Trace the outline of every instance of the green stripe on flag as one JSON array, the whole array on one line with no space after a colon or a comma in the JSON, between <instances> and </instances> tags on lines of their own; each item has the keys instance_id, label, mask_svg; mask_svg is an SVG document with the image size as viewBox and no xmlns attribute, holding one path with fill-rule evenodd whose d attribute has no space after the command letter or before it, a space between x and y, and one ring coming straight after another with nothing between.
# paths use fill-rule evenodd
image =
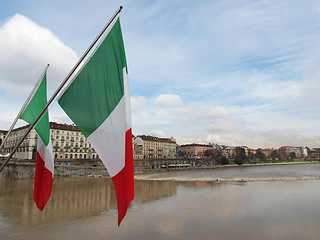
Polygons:
<instances>
[{"instance_id":1,"label":"green stripe on flag","mask_svg":"<svg viewBox=\"0 0 320 240\"><path fill-rule=\"evenodd\" d=\"M126 62L122 35L119 18L117 20L112 28L105 38L86 64L78 74L73 81L61 96L58 103L86 137L87 137L101 125L114 109L124 94L123 85L123 68L126 67Z\"/></svg>"},{"instance_id":2,"label":"green stripe on flag","mask_svg":"<svg viewBox=\"0 0 320 240\"><path fill-rule=\"evenodd\" d=\"M41 82L33 96L28 105L24 111L20 116L19 118L23 120L24 120L30 124L32 124L47 103L47 93L46 78L46 74L45 74ZM48 111L46 111L35 126L35 129L41 138L44 144L47 146L49 142L50 138L50 129Z\"/></svg>"}]
</instances>

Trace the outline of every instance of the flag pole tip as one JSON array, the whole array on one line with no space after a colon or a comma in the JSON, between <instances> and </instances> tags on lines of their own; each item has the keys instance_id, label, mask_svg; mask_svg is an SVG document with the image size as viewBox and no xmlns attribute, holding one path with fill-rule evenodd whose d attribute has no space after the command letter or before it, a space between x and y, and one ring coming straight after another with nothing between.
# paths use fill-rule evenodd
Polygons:
<instances>
[{"instance_id":1,"label":"flag pole tip","mask_svg":"<svg viewBox=\"0 0 320 240\"><path fill-rule=\"evenodd\" d=\"M120 10L123 9L123 6L120 6Z\"/></svg>"}]
</instances>

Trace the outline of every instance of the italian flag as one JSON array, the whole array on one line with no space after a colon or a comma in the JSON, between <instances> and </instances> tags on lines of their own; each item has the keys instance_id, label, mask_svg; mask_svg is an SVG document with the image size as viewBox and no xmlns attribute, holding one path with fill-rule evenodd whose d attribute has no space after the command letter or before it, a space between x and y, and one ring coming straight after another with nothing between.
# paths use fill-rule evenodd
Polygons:
<instances>
[{"instance_id":1,"label":"italian flag","mask_svg":"<svg viewBox=\"0 0 320 240\"><path fill-rule=\"evenodd\" d=\"M52 189L53 178L54 172L54 166L52 148L51 140L50 135L50 129L48 111L46 111L35 126L35 129L38 134L37 141L36 166L35 172L34 193L34 200L38 208L42 211L50 197ZM26 121L30 124L32 124L47 103L47 96L46 77L46 73L35 91L27 106L19 118Z\"/></svg>"},{"instance_id":2,"label":"italian flag","mask_svg":"<svg viewBox=\"0 0 320 240\"><path fill-rule=\"evenodd\" d=\"M118 224L119 226L127 211L127 207L134 198L133 148L132 147L132 136L128 79L126 59L122 35L119 18L117 18L106 35L73 80L59 98L58 103L89 141L98 154L105 166L113 182L116 191L118 211Z\"/></svg>"}]
</instances>

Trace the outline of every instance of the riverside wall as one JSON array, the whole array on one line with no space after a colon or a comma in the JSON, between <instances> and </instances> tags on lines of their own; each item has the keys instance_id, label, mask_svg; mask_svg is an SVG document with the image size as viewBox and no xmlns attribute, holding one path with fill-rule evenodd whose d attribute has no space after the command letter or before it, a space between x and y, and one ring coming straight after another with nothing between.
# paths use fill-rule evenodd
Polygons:
<instances>
[{"instance_id":1,"label":"riverside wall","mask_svg":"<svg viewBox=\"0 0 320 240\"><path fill-rule=\"evenodd\" d=\"M88 159L89 160L55 161L55 170L54 175L55 177L72 176L79 176L102 177L110 177L107 171L104 166L100 160L96 160ZM210 166L206 165L194 165L194 166L179 168L181 167L173 168L152 168L149 166L144 168L136 167L135 165L135 175L150 173L160 172L188 170L202 169L227 168L244 167L261 166L299 164L305 164L320 163L319 159L314 161L307 161L287 162L271 163L249 164L244 164L240 166L236 165L214 165ZM15 179L34 178L35 168L35 160L11 160L7 165L0 174L0 179ZM4 161L0 159L0 167ZM153 162L149 160L148 162Z\"/></svg>"},{"instance_id":2,"label":"riverside wall","mask_svg":"<svg viewBox=\"0 0 320 240\"><path fill-rule=\"evenodd\" d=\"M54 177L61 176L83 176L104 177L110 177L104 166L100 164L98 165L78 165L62 163L55 163L55 168ZM0 174L0 179L14 179L33 178L35 173L35 162L31 162L11 161L7 165ZM2 161L0 163L2 166Z\"/></svg>"}]
</instances>

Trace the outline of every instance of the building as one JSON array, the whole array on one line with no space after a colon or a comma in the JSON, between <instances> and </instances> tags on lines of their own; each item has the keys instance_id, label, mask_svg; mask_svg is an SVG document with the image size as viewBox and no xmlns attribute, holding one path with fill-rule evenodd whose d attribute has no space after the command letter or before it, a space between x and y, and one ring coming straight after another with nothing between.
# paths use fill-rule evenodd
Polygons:
<instances>
[{"instance_id":1,"label":"building","mask_svg":"<svg viewBox=\"0 0 320 240\"><path fill-rule=\"evenodd\" d=\"M8 131L2 130L0 130L0 144L1 146L2 142L4 139Z\"/></svg>"},{"instance_id":2,"label":"building","mask_svg":"<svg viewBox=\"0 0 320 240\"><path fill-rule=\"evenodd\" d=\"M308 157L308 148L306 147L300 146L302 147L298 147L299 153L298 157Z\"/></svg>"},{"instance_id":3,"label":"building","mask_svg":"<svg viewBox=\"0 0 320 240\"><path fill-rule=\"evenodd\" d=\"M291 153L294 153L296 157L300 157L300 152L299 148L291 146L281 146L278 150L279 153L286 153L288 157L289 156L290 156Z\"/></svg>"},{"instance_id":4,"label":"building","mask_svg":"<svg viewBox=\"0 0 320 240\"><path fill-rule=\"evenodd\" d=\"M199 144L192 143L194 144L188 144L182 145L179 147L182 155L188 157L201 157L205 156L205 151L211 149L213 149L213 145Z\"/></svg>"},{"instance_id":5,"label":"building","mask_svg":"<svg viewBox=\"0 0 320 240\"><path fill-rule=\"evenodd\" d=\"M176 145L177 147L176 141L173 137L171 138L160 138L152 136L140 135L135 138L134 143L134 159L171 159L176 158Z\"/></svg>"},{"instance_id":6,"label":"building","mask_svg":"<svg viewBox=\"0 0 320 240\"><path fill-rule=\"evenodd\" d=\"M313 148L311 151L309 148L308 153L309 156L310 154L310 157L315 158L320 158L320 148Z\"/></svg>"},{"instance_id":7,"label":"building","mask_svg":"<svg viewBox=\"0 0 320 240\"><path fill-rule=\"evenodd\" d=\"M13 159L35 159L36 155L37 138L37 134L35 130L33 128L31 131L18 148L16 152L13 156ZM28 130L29 129L29 125L25 125L27 126L20 127L12 130L5 143L3 147L2 152L3 154L7 153L11 153L23 137Z\"/></svg>"},{"instance_id":8,"label":"building","mask_svg":"<svg viewBox=\"0 0 320 240\"><path fill-rule=\"evenodd\" d=\"M77 126L68 124L61 124L53 122L50 122L50 130L54 160L77 159L98 159L99 157L84 135L80 131ZM176 159L176 140L173 138L161 138L150 136L140 135L142 136L133 137L133 143L134 159ZM12 158L19 159L36 159L37 139L37 133L33 128L31 131L18 149ZM2 152L4 154L11 152L29 129L29 125L17 128L12 131L6 142ZM1 131L0 140L4 138L6 131Z\"/></svg>"},{"instance_id":9,"label":"building","mask_svg":"<svg viewBox=\"0 0 320 240\"><path fill-rule=\"evenodd\" d=\"M138 137L134 137L133 135L133 157L135 160L139 159L143 159L143 142L142 138Z\"/></svg>"},{"instance_id":10,"label":"building","mask_svg":"<svg viewBox=\"0 0 320 240\"><path fill-rule=\"evenodd\" d=\"M87 140L77 127L73 125L63 124L59 124L54 122L50 122L50 131L52 143L54 159L94 159L99 158L95 151ZM38 134L33 128L26 138L17 150L13 157L17 159L36 159L37 139ZM29 129L29 125L28 125L14 129L11 132L5 144L3 149L3 153L10 153L15 147Z\"/></svg>"},{"instance_id":11,"label":"building","mask_svg":"<svg viewBox=\"0 0 320 240\"><path fill-rule=\"evenodd\" d=\"M51 135L53 151L54 159L97 159L98 156L93 148L84 135L80 131L77 126L73 125L65 124L61 124L50 122Z\"/></svg>"},{"instance_id":12,"label":"building","mask_svg":"<svg viewBox=\"0 0 320 240\"><path fill-rule=\"evenodd\" d=\"M260 150L266 157L270 157L273 151L278 151L272 148L259 149L261 148L257 149Z\"/></svg>"}]
</instances>

